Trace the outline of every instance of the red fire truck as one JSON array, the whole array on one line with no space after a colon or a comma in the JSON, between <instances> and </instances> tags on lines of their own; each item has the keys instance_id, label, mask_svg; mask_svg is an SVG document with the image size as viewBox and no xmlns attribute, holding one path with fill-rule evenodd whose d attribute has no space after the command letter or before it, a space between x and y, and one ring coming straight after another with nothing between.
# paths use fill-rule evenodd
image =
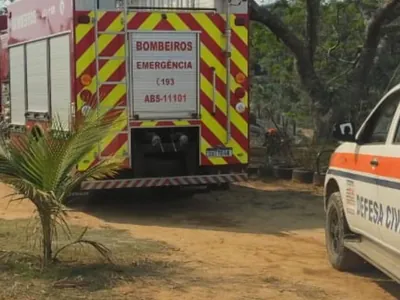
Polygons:
<instances>
[{"instance_id":1,"label":"red fire truck","mask_svg":"<svg viewBox=\"0 0 400 300\"><path fill-rule=\"evenodd\" d=\"M0 120L4 120L6 117L6 121L9 121L9 110L5 104L9 104L9 68L8 49L7 51L8 45L8 34L7 29L8 19L6 15L1 15L0 18L0 85L1 89L0 98Z\"/></svg>"},{"instance_id":2,"label":"red fire truck","mask_svg":"<svg viewBox=\"0 0 400 300\"><path fill-rule=\"evenodd\" d=\"M7 6L8 29L5 34L8 54L0 56L9 61L7 71L10 105L10 135L16 135L25 130L45 130L50 119L56 114L65 124L65 130L73 130L75 120L94 108L100 114L112 114L117 117L113 131L83 159L77 167L78 171L84 171L102 160L117 156L124 160L124 168L117 177L106 180L83 182L81 190L92 190L146 187L203 185L222 185L247 179L246 171L249 153L249 131L248 36L249 26L247 1L243 0L19 0Z\"/></svg>"}]
</instances>

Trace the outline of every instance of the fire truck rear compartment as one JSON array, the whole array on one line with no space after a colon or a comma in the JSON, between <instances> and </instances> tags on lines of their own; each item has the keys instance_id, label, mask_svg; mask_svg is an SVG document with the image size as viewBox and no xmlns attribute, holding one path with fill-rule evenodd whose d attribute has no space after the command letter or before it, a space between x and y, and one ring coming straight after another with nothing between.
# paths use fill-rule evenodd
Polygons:
<instances>
[{"instance_id":1,"label":"fire truck rear compartment","mask_svg":"<svg viewBox=\"0 0 400 300\"><path fill-rule=\"evenodd\" d=\"M135 178L152 177L183 176L191 175L195 174L199 167L199 139L200 133L198 127L168 127L166 128L135 128L131 129L131 167Z\"/></svg>"}]
</instances>

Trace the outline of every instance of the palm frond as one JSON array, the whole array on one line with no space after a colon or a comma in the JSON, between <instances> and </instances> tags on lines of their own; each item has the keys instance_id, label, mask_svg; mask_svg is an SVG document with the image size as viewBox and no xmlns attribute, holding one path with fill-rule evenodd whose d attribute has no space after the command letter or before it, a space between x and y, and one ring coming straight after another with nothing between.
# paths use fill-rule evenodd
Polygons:
<instances>
[{"instance_id":1,"label":"palm frond","mask_svg":"<svg viewBox=\"0 0 400 300\"><path fill-rule=\"evenodd\" d=\"M115 117L107 115L98 116L96 110L92 110L73 132L65 132L63 125L57 115L52 121L51 130L45 131L39 136L32 132L26 132L11 140L7 138L6 131L0 130L0 181L12 187L14 191L10 196L19 200L28 199L35 205L41 224L41 238L43 250L44 266L52 257L52 242L58 238L58 228L64 231L68 238L71 238L71 232L66 219L67 213L63 203L70 193L84 181L92 179L102 179L110 176L114 176L121 166L122 159L100 160L98 164L92 166L84 172L76 172L76 167L83 158L98 152L99 145L102 141L113 128L113 126L117 126ZM92 246L102 255L108 259L109 255L107 248L101 244L83 238L84 231L80 237L70 244L88 244Z\"/></svg>"},{"instance_id":2,"label":"palm frond","mask_svg":"<svg viewBox=\"0 0 400 300\"><path fill-rule=\"evenodd\" d=\"M97 148L99 144L115 125L115 119L107 116L98 117L96 114L89 114L89 115L82 125L77 130L66 142L60 163L58 165L58 169L54 171L54 187L57 191L61 187L65 187L65 179L70 175L70 170L76 166L81 159L89 153L98 152ZM96 167L89 172L85 172L84 175L79 175L81 178L86 175L88 179L92 176L97 176L96 172L100 172L101 178L105 172L111 175L115 175L115 170L120 168L122 160L118 159L112 159L113 163L101 163L102 167ZM106 167L110 168L108 173Z\"/></svg>"},{"instance_id":3,"label":"palm frond","mask_svg":"<svg viewBox=\"0 0 400 300\"><path fill-rule=\"evenodd\" d=\"M114 176L120 168L121 164L121 160L117 158L113 159L105 160L99 162L98 164L90 168L84 172L78 173L74 176L66 179L64 183L64 189L62 189L63 193L62 195L59 195L60 199L64 199L73 192L74 188L81 185L81 183L89 179L94 179L98 180Z\"/></svg>"},{"instance_id":4,"label":"palm frond","mask_svg":"<svg viewBox=\"0 0 400 300\"><path fill-rule=\"evenodd\" d=\"M88 227L86 227L75 240L59 248L55 253L53 257L54 260L57 259L58 255L67 248L79 244L77 245L82 245L86 244L91 246L105 259L109 262L112 263L111 252L111 250L107 247L100 243L91 240L85 239L84 238L85 234L87 233Z\"/></svg>"},{"instance_id":5,"label":"palm frond","mask_svg":"<svg viewBox=\"0 0 400 300\"><path fill-rule=\"evenodd\" d=\"M77 175L73 173L76 166L87 154L98 152L96 148L115 125L115 118L106 115L98 117L96 111L92 111L74 132L64 132L64 127L57 116L52 120L51 131L46 132L39 138L31 133L22 134L18 140L8 141L4 138L0 138L0 181L13 186L17 191L31 200L38 197L42 197L50 191L54 192L55 198L61 202L63 198L79 184L83 181L92 178L102 178L115 175L120 166L122 160L116 159L106 162L101 162L96 166L88 171Z\"/></svg>"}]
</instances>

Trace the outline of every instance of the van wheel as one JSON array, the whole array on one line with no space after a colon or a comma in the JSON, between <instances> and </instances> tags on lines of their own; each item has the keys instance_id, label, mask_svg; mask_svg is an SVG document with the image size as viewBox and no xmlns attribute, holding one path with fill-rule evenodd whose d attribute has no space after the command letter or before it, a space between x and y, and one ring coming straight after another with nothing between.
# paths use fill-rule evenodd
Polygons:
<instances>
[{"instance_id":1,"label":"van wheel","mask_svg":"<svg viewBox=\"0 0 400 300\"><path fill-rule=\"evenodd\" d=\"M340 192L334 192L329 198L326 213L325 236L326 241L326 245L329 261L334 268L340 271L353 271L360 268L365 265L363 259L356 254L352 252L344 246L344 236L351 233L345 217L343 206L341 198Z\"/></svg>"}]
</instances>

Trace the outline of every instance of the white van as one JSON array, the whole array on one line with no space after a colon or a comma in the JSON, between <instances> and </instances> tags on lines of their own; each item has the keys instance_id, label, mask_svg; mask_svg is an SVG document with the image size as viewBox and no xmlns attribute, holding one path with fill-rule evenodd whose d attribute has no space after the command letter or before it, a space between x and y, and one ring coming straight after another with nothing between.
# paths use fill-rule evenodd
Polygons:
<instances>
[{"instance_id":1,"label":"white van","mask_svg":"<svg viewBox=\"0 0 400 300\"><path fill-rule=\"evenodd\" d=\"M324 202L326 214L326 224L325 228L326 244L329 259L333 267L342 271L349 271L357 269L367 261L395 280L400 283L400 104L400 85L397 85L382 98L364 122L357 133L352 123L337 124L334 128L334 137L342 142L332 155L325 181L324 194Z\"/></svg>"}]
</instances>

